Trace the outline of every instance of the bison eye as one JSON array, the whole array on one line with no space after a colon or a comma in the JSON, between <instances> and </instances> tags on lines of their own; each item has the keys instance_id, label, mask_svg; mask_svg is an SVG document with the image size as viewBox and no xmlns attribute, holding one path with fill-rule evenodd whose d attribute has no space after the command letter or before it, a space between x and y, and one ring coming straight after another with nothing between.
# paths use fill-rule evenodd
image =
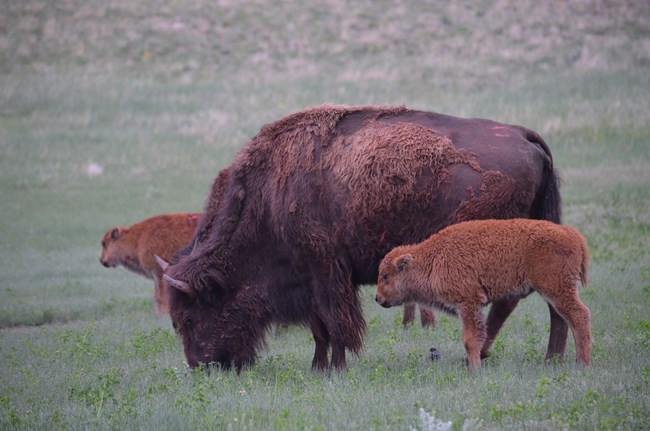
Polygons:
<instances>
[{"instance_id":1,"label":"bison eye","mask_svg":"<svg viewBox=\"0 0 650 431\"><path fill-rule=\"evenodd\" d=\"M384 273L381 274L381 278L383 281L387 281L389 277L388 274Z\"/></svg>"}]
</instances>

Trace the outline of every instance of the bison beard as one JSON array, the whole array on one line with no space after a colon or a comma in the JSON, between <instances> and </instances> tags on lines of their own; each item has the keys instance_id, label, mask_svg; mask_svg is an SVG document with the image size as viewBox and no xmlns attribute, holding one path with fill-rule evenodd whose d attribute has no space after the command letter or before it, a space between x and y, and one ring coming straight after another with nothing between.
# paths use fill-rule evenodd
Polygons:
<instances>
[{"instance_id":1,"label":"bison beard","mask_svg":"<svg viewBox=\"0 0 650 431\"><path fill-rule=\"evenodd\" d=\"M462 119L428 112L414 111L401 107L352 107L325 105L293 114L267 126L240 150L233 162L216 177L194 240L174 258L167 272L167 281L176 287L171 296L171 319L182 340L189 365L217 363L226 369L234 365L238 370L252 363L271 323L296 323L310 326L316 344L312 365L314 369L346 368L346 349L358 354L365 326L358 294L358 285L376 281L378 259L397 245L419 242L446 226L466 219L493 218L541 218L560 222L559 191L550 153L542 138L528 129L477 119ZM485 351L519 299L495 303L488 319L488 338ZM566 343L567 327L550 307L552 332L548 355L563 354Z\"/></svg>"}]
</instances>

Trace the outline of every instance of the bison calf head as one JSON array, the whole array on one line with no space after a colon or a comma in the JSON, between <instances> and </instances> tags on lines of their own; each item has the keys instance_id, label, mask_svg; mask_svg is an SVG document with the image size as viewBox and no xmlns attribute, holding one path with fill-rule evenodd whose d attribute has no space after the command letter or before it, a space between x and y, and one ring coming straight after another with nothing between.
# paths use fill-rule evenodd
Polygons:
<instances>
[{"instance_id":1,"label":"bison calf head","mask_svg":"<svg viewBox=\"0 0 650 431\"><path fill-rule=\"evenodd\" d=\"M382 261L379 268L379 273L377 285L377 290L375 299L377 303L386 308L403 304L407 299L403 287L405 274L413 258L411 254L401 254L395 257L390 252Z\"/></svg>"},{"instance_id":2,"label":"bison calf head","mask_svg":"<svg viewBox=\"0 0 650 431\"><path fill-rule=\"evenodd\" d=\"M115 227L110 229L105 233L101 242L102 248L102 253L100 259L101 264L106 267L114 267L120 265L126 254L119 240L125 228Z\"/></svg>"}]
</instances>

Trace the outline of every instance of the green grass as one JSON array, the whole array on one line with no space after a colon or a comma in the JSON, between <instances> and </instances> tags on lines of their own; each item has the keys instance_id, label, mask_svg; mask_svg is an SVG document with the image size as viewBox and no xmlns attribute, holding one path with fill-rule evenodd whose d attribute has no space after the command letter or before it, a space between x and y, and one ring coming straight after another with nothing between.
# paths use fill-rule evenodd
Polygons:
<instances>
[{"instance_id":1,"label":"green grass","mask_svg":"<svg viewBox=\"0 0 650 431\"><path fill-rule=\"evenodd\" d=\"M515 8L497 1L412 3L372 2L268 5L254 0L209 2L126 1L54 2L31 0L0 5L0 295L0 429L428 429L430 424L452 422L452 429L650 429L650 209L650 27L650 9L646 2L604 3L518 2ZM592 368L575 367L572 337L566 363L543 365L549 328L548 309L535 295L523 301L504 327L482 372L471 375L465 367L459 320L441 314L436 330L401 329L399 309L384 310L373 303L374 286L361 287L368 329L360 357L349 357L347 373L324 375L310 371L313 343L308 329L294 327L270 332L256 365L240 374L186 370L182 348L167 318L153 315L151 282L120 269L108 270L98 263L101 236L111 225L128 225L155 213L201 210L212 180L240 147L266 123L298 109L326 102L399 104L457 115L484 117L525 125L539 131L550 145L563 180L564 220L584 233L592 250L590 285L580 293L593 316ZM440 350L442 359L435 363L426 358L431 344ZM101 165L102 175L88 175L89 164Z\"/></svg>"}]
</instances>

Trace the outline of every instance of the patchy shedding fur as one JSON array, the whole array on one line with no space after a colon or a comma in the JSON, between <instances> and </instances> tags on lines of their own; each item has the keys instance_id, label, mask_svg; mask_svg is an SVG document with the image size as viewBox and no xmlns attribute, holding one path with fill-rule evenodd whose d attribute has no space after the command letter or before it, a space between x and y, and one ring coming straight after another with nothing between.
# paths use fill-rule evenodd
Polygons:
<instances>
[{"instance_id":1,"label":"patchy shedding fur","mask_svg":"<svg viewBox=\"0 0 650 431\"><path fill-rule=\"evenodd\" d=\"M463 217L484 218L536 217L542 212L559 220L560 208L559 191L550 153L544 143L528 140L529 130L485 120L463 119L401 107L324 105L298 112L263 127L238 153L232 163L219 174L206 201L204 214L193 242L174 257L166 274L173 287L170 314L184 345L189 366L215 362L226 368L234 366L239 369L253 362L267 328L274 323L295 323L310 326L316 345L312 365L315 369L346 368L346 351L360 352L365 326L357 286L376 280L378 259L395 246L417 242ZM517 301L495 303L496 317L489 323L495 334ZM559 323L558 338L561 342L563 328ZM498 173L503 181L489 180Z\"/></svg>"},{"instance_id":2,"label":"patchy shedding fur","mask_svg":"<svg viewBox=\"0 0 650 431\"><path fill-rule=\"evenodd\" d=\"M464 222L447 227L419 244L397 247L386 255L380 265L376 301L385 308L411 301L457 312L462 321L464 342L470 368L480 368L481 351L487 340L486 327L481 308L492 301L527 295L532 290L537 291L559 314L568 324L574 335L578 363L589 366L591 338L589 309L579 300L577 283L586 285L589 259L588 250L585 240L575 229L545 221L522 219L507 220L485 220Z\"/></svg>"},{"instance_id":3,"label":"patchy shedding fur","mask_svg":"<svg viewBox=\"0 0 650 431\"><path fill-rule=\"evenodd\" d=\"M102 253L99 261L106 267L112 267L123 266L133 272L154 280L154 301L156 314L165 314L169 313L168 294L162 279L163 272L153 256L157 255L166 260L170 259L176 250L186 245L193 237L201 214L185 213L177 213L154 216L128 227L114 227L106 231L102 240Z\"/></svg>"}]
</instances>

